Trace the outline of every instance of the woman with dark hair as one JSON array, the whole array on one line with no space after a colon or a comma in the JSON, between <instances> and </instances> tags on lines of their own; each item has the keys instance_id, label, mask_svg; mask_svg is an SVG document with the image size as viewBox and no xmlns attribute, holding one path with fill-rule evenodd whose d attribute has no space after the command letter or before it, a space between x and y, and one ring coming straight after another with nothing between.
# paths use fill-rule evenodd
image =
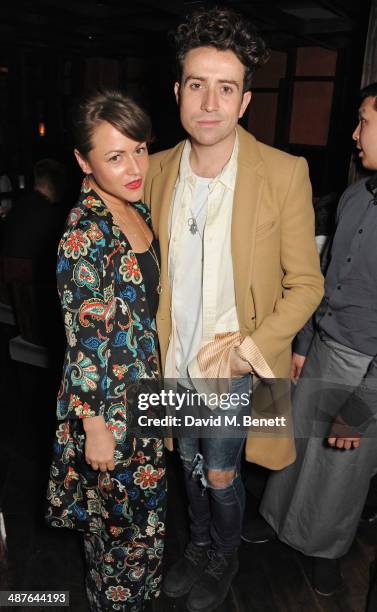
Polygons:
<instances>
[{"instance_id":1,"label":"woman with dark hair","mask_svg":"<svg viewBox=\"0 0 377 612\"><path fill-rule=\"evenodd\" d=\"M79 200L69 215L64 233L59 245L57 270L58 286L66 330L67 344L57 411L60 422L56 435L48 491L47 521L51 526L73 528L83 532L87 567L86 589L92 611L119 610L134 612L146 609L147 602L158 596L160 588L166 494L163 444L161 439L136 437L129 430L136 413L129 402L132 388L139 379L157 380L159 375L157 335L154 321L160 289L160 269L158 244L152 233L148 209L140 200L148 164L147 142L152 138L150 120L131 99L118 92L105 91L92 95L79 105L74 122L75 156L85 175Z\"/></svg>"}]
</instances>

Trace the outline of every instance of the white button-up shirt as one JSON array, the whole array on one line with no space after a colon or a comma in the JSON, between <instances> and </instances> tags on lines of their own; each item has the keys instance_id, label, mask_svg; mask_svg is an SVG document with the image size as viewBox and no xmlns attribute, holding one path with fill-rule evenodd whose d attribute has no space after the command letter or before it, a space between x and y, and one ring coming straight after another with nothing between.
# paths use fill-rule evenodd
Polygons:
<instances>
[{"instance_id":1,"label":"white button-up shirt","mask_svg":"<svg viewBox=\"0 0 377 612\"><path fill-rule=\"evenodd\" d=\"M233 272L231 252L231 225L234 194L237 170L238 138L237 133L231 157L218 176L212 179L205 179L198 177L192 172L189 160L191 148L190 141L186 141L182 155L179 173L174 192L169 226L169 279L172 292L172 332L167 354L165 373L166 378L187 378L187 367L191 360L195 359L200 348L214 339L215 334L238 331L239 327L236 310ZM192 234L194 219L199 231Z\"/></svg>"}]
</instances>

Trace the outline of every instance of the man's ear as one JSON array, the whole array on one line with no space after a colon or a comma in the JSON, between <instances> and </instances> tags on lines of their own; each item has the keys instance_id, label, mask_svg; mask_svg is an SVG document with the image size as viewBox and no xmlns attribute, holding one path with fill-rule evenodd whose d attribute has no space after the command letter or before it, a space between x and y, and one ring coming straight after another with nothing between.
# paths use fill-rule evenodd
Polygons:
<instances>
[{"instance_id":1,"label":"man's ear","mask_svg":"<svg viewBox=\"0 0 377 612\"><path fill-rule=\"evenodd\" d=\"M84 174L89 174L92 172L91 167L89 163L81 154L77 149L74 149L74 154L79 165Z\"/></svg>"},{"instance_id":2,"label":"man's ear","mask_svg":"<svg viewBox=\"0 0 377 612\"><path fill-rule=\"evenodd\" d=\"M174 92L177 104L179 105L180 86L181 85L177 82L175 82L174 87Z\"/></svg>"},{"instance_id":3,"label":"man's ear","mask_svg":"<svg viewBox=\"0 0 377 612\"><path fill-rule=\"evenodd\" d=\"M239 118L241 118L246 110L248 106L251 101L252 97L252 92L250 91L248 91L243 94L243 96L242 101L239 113Z\"/></svg>"}]
</instances>

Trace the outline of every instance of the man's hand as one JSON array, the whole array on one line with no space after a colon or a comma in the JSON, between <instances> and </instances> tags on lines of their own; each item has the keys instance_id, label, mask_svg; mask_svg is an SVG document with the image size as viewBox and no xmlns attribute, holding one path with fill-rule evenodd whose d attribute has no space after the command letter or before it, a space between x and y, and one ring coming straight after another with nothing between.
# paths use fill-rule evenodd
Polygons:
<instances>
[{"instance_id":1,"label":"man's hand","mask_svg":"<svg viewBox=\"0 0 377 612\"><path fill-rule=\"evenodd\" d=\"M113 434L106 426L103 416L96 416L83 419L83 426L86 434L85 447L85 458L87 463L95 470L100 469L101 473L115 468L114 459L114 452L116 444Z\"/></svg>"},{"instance_id":2,"label":"man's hand","mask_svg":"<svg viewBox=\"0 0 377 612\"><path fill-rule=\"evenodd\" d=\"M245 375L251 372L251 367L249 363L239 355L238 348L237 346L233 347L230 353L230 363L231 377L240 377Z\"/></svg>"},{"instance_id":3,"label":"man's hand","mask_svg":"<svg viewBox=\"0 0 377 612\"><path fill-rule=\"evenodd\" d=\"M357 449L360 445L360 436L359 432L352 427L347 424L341 417L337 416L332 426L330 434L328 438L328 443L331 447L348 450L353 448Z\"/></svg>"},{"instance_id":4,"label":"man's hand","mask_svg":"<svg viewBox=\"0 0 377 612\"><path fill-rule=\"evenodd\" d=\"M348 450L352 448L358 448L360 445L360 437L341 438L329 437L328 440L328 444L333 447L336 448Z\"/></svg>"},{"instance_id":5,"label":"man's hand","mask_svg":"<svg viewBox=\"0 0 377 612\"><path fill-rule=\"evenodd\" d=\"M291 370L290 375L291 381L295 384L297 384L299 378L307 356L303 356L296 353L293 353L292 357L291 366Z\"/></svg>"}]
</instances>

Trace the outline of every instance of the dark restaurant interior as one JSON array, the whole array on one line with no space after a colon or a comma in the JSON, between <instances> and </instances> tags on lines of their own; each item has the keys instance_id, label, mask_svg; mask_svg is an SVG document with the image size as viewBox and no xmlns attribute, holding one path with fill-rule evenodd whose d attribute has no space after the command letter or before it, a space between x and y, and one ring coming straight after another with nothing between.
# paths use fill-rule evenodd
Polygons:
<instances>
[{"instance_id":1,"label":"dark restaurant interior","mask_svg":"<svg viewBox=\"0 0 377 612\"><path fill-rule=\"evenodd\" d=\"M253 77L253 102L241 122L259 141L308 160L315 209L327 203L327 234L333 230L336 205L345 187L363 174L353 155L352 133L357 121L359 88L377 80L377 0L239 0L201 3L189 0L138 0L129 3L122 0L7 0L2 3L0 33L0 255L5 254L1 244L13 246L0 261L0 388L2 421L0 429L0 505L1 515L0 590L62 590L70 592L70 608L75 612L89 611L83 584L83 561L78 534L45 526L43 516L51 446L55 424L56 396L64 351L64 332L54 283L55 249L66 215L75 202L80 188L80 174L73 152L70 122L72 107L84 92L103 87L121 89L135 98L151 115L154 137L150 153L171 147L184 137L173 92L174 72L169 33L184 15L201 4L230 6L252 21L270 49L270 60ZM364 612L370 571L377 544L376 523L367 519L361 521L355 541L343 564L347 588L330 598L321 597L311 589L305 557L277 540L264 544L242 543L240 551L240 570L220 612ZM37 161L48 158L58 161L64 168L62 191L54 218L18 217L16 225L7 225L7 218L33 186L33 170ZM185 499L179 462L175 451L167 455L169 490L165 566L169 566L182 552L188 537ZM248 513L256 513L266 478L265 470L256 466L248 473ZM185 610L185 602L161 596L155 605L158 612ZM368 502L377 517L376 483L372 481ZM44 250L43 264L32 252L36 243Z\"/></svg>"}]
</instances>

